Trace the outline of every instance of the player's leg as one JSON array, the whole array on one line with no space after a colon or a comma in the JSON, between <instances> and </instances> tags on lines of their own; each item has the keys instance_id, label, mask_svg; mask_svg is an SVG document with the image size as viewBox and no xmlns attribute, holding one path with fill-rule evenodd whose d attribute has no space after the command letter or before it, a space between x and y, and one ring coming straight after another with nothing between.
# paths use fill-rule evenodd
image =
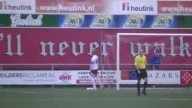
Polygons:
<instances>
[{"instance_id":1,"label":"player's leg","mask_svg":"<svg viewBox=\"0 0 192 108\"><path fill-rule=\"evenodd\" d=\"M143 91L142 93L145 95L147 95L146 90L146 88L148 84L148 77L146 69L144 70L143 71L144 84Z\"/></svg>"},{"instance_id":2,"label":"player's leg","mask_svg":"<svg viewBox=\"0 0 192 108\"><path fill-rule=\"evenodd\" d=\"M96 89L96 85L95 78L96 77L94 73L92 72L90 72L91 80L93 85L93 89Z\"/></svg>"},{"instance_id":3,"label":"player's leg","mask_svg":"<svg viewBox=\"0 0 192 108\"><path fill-rule=\"evenodd\" d=\"M99 83L101 87L101 81L99 77L98 76L98 70L92 70L92 73L91 71L93 78L92 76L93 88L96 89L96 79Z\"/></svg>"},{"instance_id":4,"label":"player's leg","mask_svg":"<svg viewBox=\"0 0 192 108\"><path fill-rule=\"evenodd\" d=\"M142 73L138 72L138 70L136 70L137 78L138 78L137 83L137 91L139 96L140 94L140 88L141 76L140 74Z\"/></svg>"},{"instance_id":5,"label":"player's leg","mask_svg":"<svg viewBox=\"0 0 192 108\"><path fill-rule=\"evenodd\" d=\"M95 80L97 80L101 88L102 83L101 85L101 80L98 75L98 70L94 70L93 73L95 76Z\"/></svg>"}]
</instances>

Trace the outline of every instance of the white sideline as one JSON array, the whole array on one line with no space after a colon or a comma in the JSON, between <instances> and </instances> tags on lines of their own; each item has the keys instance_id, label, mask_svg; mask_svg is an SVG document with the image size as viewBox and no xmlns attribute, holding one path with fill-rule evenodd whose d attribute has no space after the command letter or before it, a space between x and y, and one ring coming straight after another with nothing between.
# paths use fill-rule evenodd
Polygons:
<instances>
[{"instance_id":1,"label":"white sideline","mask_svg":"<svg viewBox=\"0 0 192 108\"><path fill-rule=\"evenodd\" d=\"M164 88L166 87L162 88L158 88L155 87L151 88L146 88L150 90L151 90L155 89L153 90L163 90L161 89L166 90L171 90L169 89L174 90L184 90L182 89L186 90L191 89L191 87L187 88L183 87L177 88L168 88L170 87ZM122 89L129 89L127 90L131 89L129 90L134 89L138 89L136 88L119 88Z\"/></svg>"},{"instance_id":2,"label":"white sideline","mask_svg":"<svg viewBox=\"0 0 192 108\"><path fill-rule=\"evenodd\" d=\"M140 101L138 100L143 101L148 101L152 100L161 101L191 101L192 99L192 98L180 98L182 99L176 98L155 98L157 99L151 98L152 99L148 98L101 98L97 99L91 98L75 98L71 99L55 98L56 99L52 98L45 98L39 99L41 98L37 99L19 99L10 98L6 99L0 99L0 101L30 101L28 100L33 101L94 101L92 100L97 101L110 101L114 100L121 101Z\"/></svg>"},{"instance_id":3,"label":"white sideline","mask_svg":"<svg viewBox=\"0 0 192 108\"><path fill-rule=\"evenodd\" d=\"M147 89L151 95L152 92L152 94L165 93L163 94L170 93L170 91L175 94L183 94L181 93L187 94L191 94L192 92L190 92L191 90L190 88L186 89L187 88L147 88ZM6 89L4 90L0 90L0 92L5 92L16 93L31 94L61 94L63 93L63 89L48 89L48 91L25 91L25 89L19 90L12 90ZM93 91L102 92L116 93L123 92L131 92L136 90L136 88L121 88L120 91L118 91L114 89L107 89L99 90L95 90ZM69 93L78 91L81 92L86 92L90 93L85 89L78 89L76 90L64 90L66 94L66 92L71 92ZM172 91L175 90L177 91ZM52 91L49 91L50 90ZM159 91L160 90L162 91Z\"/></svg>"},{"instance_id":4,"label":"white sideline","mask_svg":"<svg viewBox=\"0 0 192 108\"><path fill-rule=\"evenodd\" d=\"M21 91L9 90L0 90L0 92L5 92L16 93L20 93L31 94L35 94L37 92L33 92Z\"/></svg>"}]
</instances>

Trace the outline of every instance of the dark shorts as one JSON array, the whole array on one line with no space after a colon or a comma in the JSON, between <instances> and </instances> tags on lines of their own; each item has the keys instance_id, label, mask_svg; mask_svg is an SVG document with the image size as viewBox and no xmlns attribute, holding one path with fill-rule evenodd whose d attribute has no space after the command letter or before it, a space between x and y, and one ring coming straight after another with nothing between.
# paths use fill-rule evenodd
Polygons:
<instances>
[{"instance_id":1,"label":"dark shorts","mask_svg":"<svg viewBox=\"0 0 192 108\"><path fill-rule=\"evenodd\" d=\"M148 77L146 69L139 69L140 73L140 75L136 69L136 72L138 80L140 80Z\"/></svg>"},{"instance_id":2,"label":"dark shorts","mask_svg":"<svg viewBox=\"0 0 192 108\"><path fill-rule=\"evenodd\" d=\"M98 75L98 70L91 70L91 73L96 76Z\"/></svg>"}]
</instances>

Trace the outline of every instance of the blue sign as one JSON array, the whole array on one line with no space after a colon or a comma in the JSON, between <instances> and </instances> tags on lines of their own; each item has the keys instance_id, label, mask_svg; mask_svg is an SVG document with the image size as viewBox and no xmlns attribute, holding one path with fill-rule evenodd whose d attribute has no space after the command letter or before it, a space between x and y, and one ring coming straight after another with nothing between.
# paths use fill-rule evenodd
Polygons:
<instances>
[{"instance_id":1,"label":"blue sign","mask_svg":"<svg viewBox=\"0 0 192 108\"><path fill-rule=\"evenodd\" d=\"M169 15L59 15L58 18L58 25L59 27L70 28L86 27L91 28L177 28L178 26L178 18L177 16Z\"/></svg>"}]
</instances>

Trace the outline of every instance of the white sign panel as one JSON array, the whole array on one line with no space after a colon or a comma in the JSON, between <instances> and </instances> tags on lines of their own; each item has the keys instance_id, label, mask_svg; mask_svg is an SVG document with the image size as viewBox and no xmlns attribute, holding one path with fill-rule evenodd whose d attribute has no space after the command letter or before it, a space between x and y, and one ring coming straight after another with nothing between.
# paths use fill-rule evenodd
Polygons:
<instances>
[{"instance_id":1,"label":"white sign panel","mask_svg":"<svg viewBox=\"0 0 192 108\"><path fill-rule=\"evenodd\" d=\"M36 3L35 5L35 0L0 0L0 13L24 13L28 14L31 13L35 13Z\"/></svg>"},{"instance_id":2,"label":"white sign panel","mask_svg":"<svg viewBox=\"0 0 192 108\"><path fill-rule=\"evenodd\" d=\"M0 84L3 85L44 85L48 84L71 85L78 85L82 84L83 85L92 84L90 75L88 70L83 70L63 71L35 71L29 70L31 71L0 71ZM151 84L180 84L180 71L148 71L148 83ZM117 73L116 71L99 71L99 73L98 75L103 84L116 84L117 74L120 74L120 72ZM136 84L137 82L137 78L136 80L134 73L130 74L128 70L127 72L127 79L124 79L120 80L120 84Z\"/></svg>"},{"instance_id":3,"label":"white sign panel","mask_svg":"<svg viewBox=\"0 0 192 108\"><path fill-rule=\"evenodd\" d=\"M57 80L58 84L62 84L67 85L76 84L76 79L78 78L77 73L77 71L61 71L59 72L58 73Z\"/></svg>"},{"instance_id":4,"label":"white sign panel","mask_svg":"<svg viewBox=\"0 0 192 108\"><path fill-rule=\"evenodd\" d=\"M124 14L145 14L150 15L150 14L152 15L157 14L157 0L120 0L119 3L119 13Z\"/></svg>"},{"instance_id":5,"label":"white sign panel","mask_svg":"<svg viewBox=\"0 0 192 108\"><path fill-rule=\"evenodd\" d=\"M115 84L116 82L116 72L114 71L99 71L99 74L98 75L100 79L103 84ZM91 71L78 71L77 74L78 78L76 80L76 84L92 84L90 75L89 72Z\"/></svg>"},{"instance_id":6,"label":"white sign panel","mask_svg":"<svg viewBox=\"0 0 192 108\"><path fill-rule=\"evenodd\" d=\"M180 84L180 71L149 71L148 74L148 78L149 84Z\"/></svg>"},{"instance_id":7,"label":"white sign panel","mask_svg":"<svg viewBox=\"0 0 192 108\"><path fill-rule=\"evenodd\" d=\"M148 83L151 84L180 84L180 71L148 71ZM121 79L120 84L136 84L137 82L136 78L135 80L132 80L128 78L127 80L122 80ZM143 80L142 79L141 83L145 82Z\"/></svg>"},{"instance_id":8,"label":"white sign panel","mask_svg":"<svg viewBox=\"0 0 192 108\"><path fill-rule=\"evenodd\" d=\"M0 71L0 84L3 85L40 85L53 84L57 84L57 72L53 71Z\"/></svg>"}]
</instances>

